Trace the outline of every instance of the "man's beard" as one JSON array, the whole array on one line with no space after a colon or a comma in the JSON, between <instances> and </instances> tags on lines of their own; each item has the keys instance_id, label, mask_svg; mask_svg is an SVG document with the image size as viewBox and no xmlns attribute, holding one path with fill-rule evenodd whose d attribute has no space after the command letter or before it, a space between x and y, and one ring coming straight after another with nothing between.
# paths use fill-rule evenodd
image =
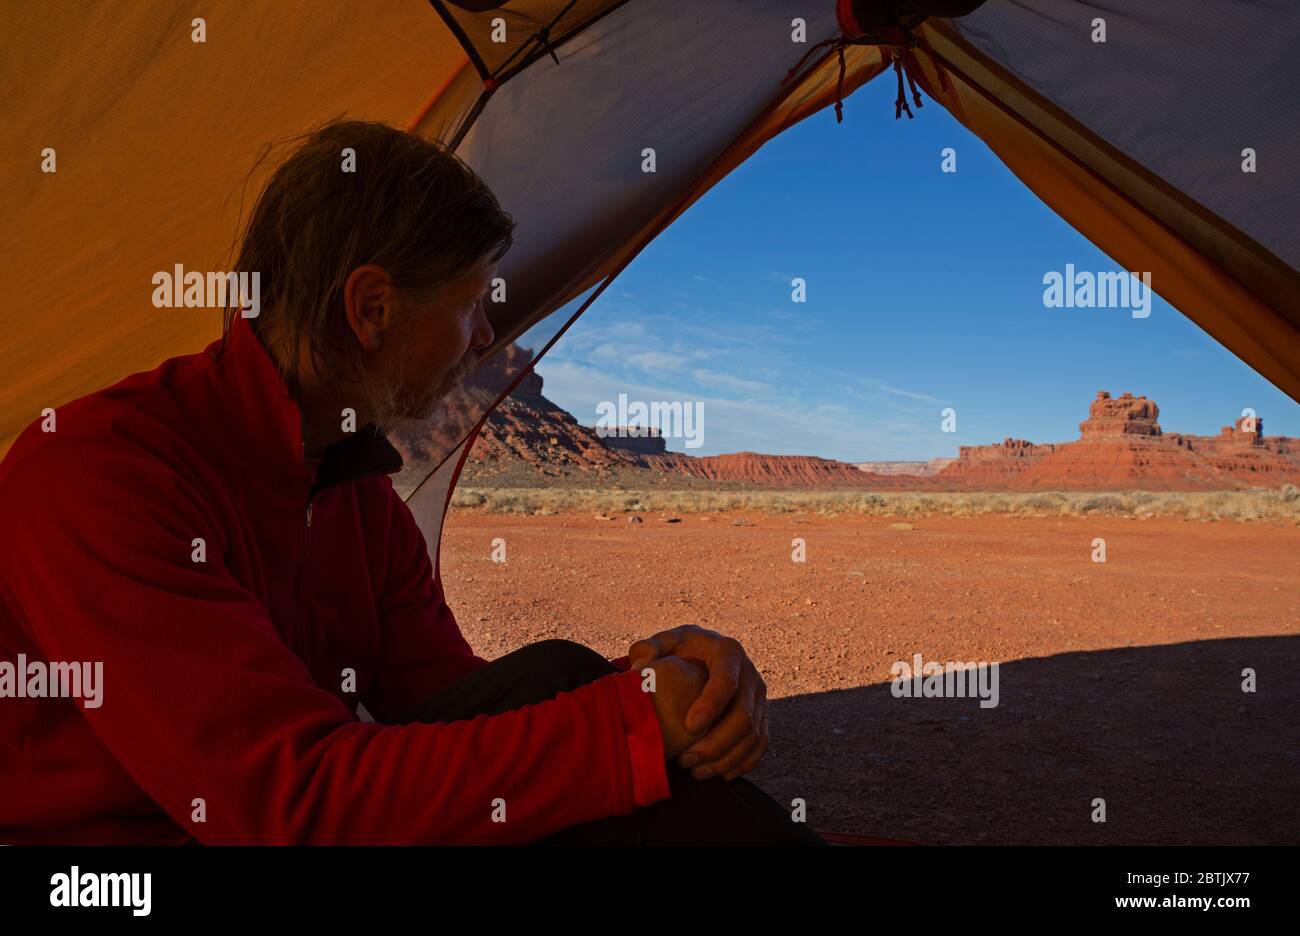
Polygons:
<instances>
[{"instance_id":1,"label":"man's beard","mask_svg":"<svg viewBox=\"0 0 1300 936\"><path fill-rule=\"evenodd\" d=\"M447 399L457 392L479 363L477 355L469 354L454 367L426 400L412 400L405 390L407 384L405 366L387 378L366 372L361 380L361 391L370 414L370 419L382 433L402 432L423 433L448 418Z\"/></svg>"}]
</instances>

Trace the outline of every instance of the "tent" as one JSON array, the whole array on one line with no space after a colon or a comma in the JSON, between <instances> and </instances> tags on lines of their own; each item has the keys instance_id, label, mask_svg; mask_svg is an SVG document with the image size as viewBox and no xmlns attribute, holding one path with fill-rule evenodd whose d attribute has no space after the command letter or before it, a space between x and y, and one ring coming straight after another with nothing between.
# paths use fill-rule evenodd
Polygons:
<instances>
[{"instance_id":1,"label":"tent","mask_svg":"<svg viewBox=\"0 0 1300 936\"><path fill-rule=\"evenodd\" d=\"M4 341L0 349L0 453L39 413L178 354L196 352L220 334L220 310L158 309L150 303L152 273L175 267L218 271L240 212L241 180L265 143L341 114L384 121L454 143L519 223L514 247L501 265L509 300L492 308L499 353L484 365L453 424L420 453L409 500L436 559L443 514L474 433L492 406L634 256L712 186L783 129L843 101L872 78L898 82L900 119L940 104L985 142L1034 193L1127 270L1151 272L1158 293L1291 397L1300 400L1300 82L1300 9L1285 0L1110 0L1105 5L1071 0L384 0L209 0L200 8L173 0L136 4L54 0L5 8L0 73L6 215ZM877 184L866 157L862 184ZM58 171L42 171L52 150ZM937 235L942 218L922 226Z\"/></svg>"}]
</instances>

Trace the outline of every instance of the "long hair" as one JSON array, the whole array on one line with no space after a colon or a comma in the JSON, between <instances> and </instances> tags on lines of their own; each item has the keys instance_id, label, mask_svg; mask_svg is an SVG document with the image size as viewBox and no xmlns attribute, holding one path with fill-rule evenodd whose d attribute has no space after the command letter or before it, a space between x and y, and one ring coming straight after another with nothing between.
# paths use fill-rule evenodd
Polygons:
<instances>
[{"instance_id":1,"label":"long hair","mask_svg":"<svg viewBox=\"0 0 1300 936\"><path fill-rule=\"evenodd\" d=\"M496 262L511 246L515 224L480 177L444 145L376 122L335 119L308 133L264 148L254 172L276 148L293 147L261 192L239 236L232 271L259 274L260 308L250 323L267 348L276 348L282 374L293 395L299 395L299 345L305 336L317 373L346 381L358 380L361 350L347 326L341 293L350 272L361 265L376 264L388 272L396 287L419 299L466 273L485 255ZM236 301L225 308L222 352L239 309Z\"/></svg>"}]
</instances>

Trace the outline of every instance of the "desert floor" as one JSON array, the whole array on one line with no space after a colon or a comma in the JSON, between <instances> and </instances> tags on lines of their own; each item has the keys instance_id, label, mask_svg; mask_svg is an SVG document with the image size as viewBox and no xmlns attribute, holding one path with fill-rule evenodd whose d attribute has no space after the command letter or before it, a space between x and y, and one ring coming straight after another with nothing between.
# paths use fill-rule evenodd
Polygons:
<instances>
[{"instance_id":1,"label":"desert floor","mask_svg":"<svg viewBox=\"0 0 1300 936\"><path fill-rule=\"evenodd\" d=\"M533 641L559 636L583 642L611 657L623 655L633 640L679 623L695 623L739 638L765 677L770 697L771 747L750 779L783 804L801 796L815 829L932 843L1272 843L1300 841L1300 530L1292 523L1197 522L1179 519L944 517L915 519L746 513L688 514L675 524L648 513L641 524L584 513L524 516L459 509L448 517L440 559L448 602L475 651L490 659ZM895 698L889 668L916 653L927 661L999 662L999 705L981 709L978 699ZM494 537L505 541L506 562L491 561ZM1094 538L1105 539L1106 563L1093 562ZM806 563L792 562L795 537L806 543ZM1105 800L1106 822L1092 822L1095 798ZM1256 673L1257 692L1241 690L1247 667Z\"/></svg>"}]
</instances>

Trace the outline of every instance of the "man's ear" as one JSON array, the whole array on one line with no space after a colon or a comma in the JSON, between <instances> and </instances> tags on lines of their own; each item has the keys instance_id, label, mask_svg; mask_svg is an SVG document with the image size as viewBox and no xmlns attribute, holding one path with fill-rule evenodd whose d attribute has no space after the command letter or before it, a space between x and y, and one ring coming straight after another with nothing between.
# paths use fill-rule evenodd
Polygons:
<instances>
[{"instance_id":1,"label":"man's ear","mask_svg":"<svg viewBox=\"0 0 1300 936\"><path fill-rule=\"evenodd\" d=\"M345 282L342 295L347 323L364 350L373 351L381 347L383 336L395 325L395 311L393 307L394 291L392 279L384 269L374 264L367 264L352 270Z\"/></svg>"}]
</instances>

